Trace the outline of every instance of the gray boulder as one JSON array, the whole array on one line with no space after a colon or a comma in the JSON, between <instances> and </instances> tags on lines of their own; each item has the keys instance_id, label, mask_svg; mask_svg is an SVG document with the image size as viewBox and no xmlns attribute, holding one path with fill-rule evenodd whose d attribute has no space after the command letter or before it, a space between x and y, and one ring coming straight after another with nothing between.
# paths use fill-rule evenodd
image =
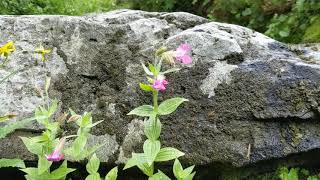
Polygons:
<instances>
[{"instance_id":1,"label":"gray boulder","mask_svg":"<svg viewBox=\"0 0 320 180\"><path fill-rule=\"evenodd\" d=\"M306 154L320 147L320 60L309 61L302 57L304 48L298 50L276 41L250 29L235 25L213 22L191 14L178 12L172 13L156 13L128 10L118 10L103 14L90 14L82 17L62 16L0 16L0 34L1 44L13 39L18 49L11 55L12 59L6 69L0 71L0 77L17 67L25 69L0 86L0 115L9 111L19 113L19 118L32 116L34 108L44 103L34 90L35 85L43 86L46 74L52 77L52 85L50 91L50 98L57 98L60 104L58 112L64 112L70 107L80 113L87 111L93 111L94 121L105 120L93 130L92 141L106 144L98 153L102 160L108 164L123 163L130 157L132 152L140 152L144 138L142 118L125 115L132 109L142 104L151 103L151 96L139 90L138 83L146 80L140 62L152 61L154 50L164 45L174 50L179 44L186 42L192 46L193 63L189 65L177 65L183 67L180 72L168 76L169 83L168 90L160 96L160 101L177 95L191 100L179 108L173 115L162 118L163 128L161 139L163 146L174 146L187 154L182 159L185 163L206 166L217 163L230 164L236 168L275 158L285 159L292 154ZM17 136L41 133L41 127L34 125L27 128L17 131L5 139L0 140L0 156L10 158L19 157L34 161L36 157L26 152ZM43 64L39 54L33 53L34 48L40 43L53 50ZM64 127L69 134L75 131L74 126L68 125Z\"/></svg>"}]
</instances>

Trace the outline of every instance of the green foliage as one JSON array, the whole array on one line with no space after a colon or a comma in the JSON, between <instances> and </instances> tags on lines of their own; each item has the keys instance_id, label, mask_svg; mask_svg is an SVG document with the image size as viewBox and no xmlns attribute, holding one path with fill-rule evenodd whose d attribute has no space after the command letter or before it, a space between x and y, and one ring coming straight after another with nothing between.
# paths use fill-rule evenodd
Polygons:
<instances>
[{"instance_id":1,"label":"green foliage","mask_svg":"<svg viewBox=\"0 0 320 180\"><path fill-rule=\"evenodd\" d=\"M288 168L284 167L282 168L280 168L279 173L279 178L282 180L299 180L298 174L299 170L298 168L291 168L289 171Z\"/></svg>"},{"instance_id":2,"label":"green foliage","mask_svg":"<svg viewBox=\"0 0 320 180\"><path fill-rule=\"evenodd\" d=\"M153 107L150 105L143 105L141 106L140 106L134 109L127 114L128 115L135 115L144 117L145 116L149 117L150 116L153 114Z\"/></svg>"},{"instance_id":3,"label":"green foliage","mask_svg":"<svg viewBox=\"0 0 320 180\"><path fill-rule=\"evenodd\" d=\"M0 3L0 14L12 14L16 15L39 14L52 14L75 15L82 15L86 13L95 12L104 12L114 8L116 0L71 0L67 1L63 0L2 0Z\"/></svg>"},{"instance_id":4,"label":"green foliage","mask_svg":"<svg viewBox=\"0 0 320 180\"><path fill-rule=\"evenodd\" d=\"M96 151L97 149L101 147L101 145L96 145L90 148L86 148L87 138L89 133L92 127L93 127L102 122L103 121L100 121L93 123L91 113L89 113L85 112L79 119L77 119L76 123L79 127L77 134L77 138L73 141L72 145L64 151L67 156L74 160L79 161L86 158ZM70 113L74 115L74 112Z\"/></svg>"},{"instance_id":5,"label":"green foliage","mask_svg":"<svg viewBox=\"0 0 320 180\"><path fill-rule=\"evenodd\" d=\"M159 169L158 172L150 177L149 180L170 180L170 178L161 171Z\"/></svg>"},{"instance_id":6,"label":"green foliage","mask_svg":"<svg viewBox=\"0 0 320 180\"><path fill-rule=\"evenodd\" d=\"M176 159L184 155L184 153L174 148L168 147L167 147L160 149L160 150L155 159L156 162L168 161L171 160Z\"/></svg>"},{"instance_id":7,"label":"green foliage","mask_svg":"<svg viewBox=\"0 0 320 180\"><path fill-rule=\"evenodd\" d=\"M320 178L320 177L315 175L311 176L309 171L305 169L296 168L292 168L288 169L287 167L281 167L280 169L279 167L277 174L278 172L278 177L282 180L297 180L301 179L314 180L319 180Z\"/></svg>"},{"instance_id":8,"label":"green foliage","mask_svg":"<svg viewBox=\"0 0 320 180\"><path fill-rule=\"evenodd\" d=\"M28 118L26 119L20 120L16 122L13 122L9 124L2 127L0 127L0 139L4 138L5 136L14 131L17 129L25 127L25 126L35 120L37 119L35 118Z\"/></svg>"},{"instance_id":9,"label":"green foliage","mask_svg":"<svg viewBox=\"0 0 320 180\"><path fill-rule=\"evenodd\" d=\"M167 100L166 100L159 105L158 113L161 115L167 115L172 113L176 110L179 105L186 101L188 101L187 99L181 98L172 98Z\"/></svg>"},{"instance_id":10,"label":"green foliage","mask_svg":"<svg viewBox=\"0 0 320 180\"><path fill-rule=\"evenodd\" d=\"M23 160L19 159L7 159L4 158L0 159L0 168L5 167L12 167L25 168L25 165Z\"/></svg>"},{"instance_id":11,"label":"green foliage","mask_svg":"<svg viewBox=\"0 0 320 180\"><path fill-rule=\"evenodd\" d=\"M184 170L181 164L178 159L176 159L173 166L173 170L174 174L177 179L178 180L192 180L193 176L194 178L195 172L192 172L194 168L194 166L191 166L185 169Z\"/></svg>"},{"instance_id":12,"label":"green foliage","mask_svg":"<svg viewBox=\"0 0 320 180\"><path fill-rule=\"evenodd\" d=\"M114 168L110 170L107 174L105 178L105 180L116 180L117 179L118 167L114 167Z\"/></svg>"},{"instance_id":13,"label":"green foliage","mask_svg":"<svg viewBox=\"0 0 320 180\"><path fill-rule=\"evenodd\" d=\"M88 162L86 166L87 172L89 172L89 174L86 178L86 180L101 180L100 173L99 175L98 170L100 165L100 161L97 157L94 153ZM118 169L119 168L115 167L109 171L105 178L105 180L116 180L118 171Z\"/></svg>"},{"instance_id":14,"label":"green foliage","mask_svg":"<svg viewBox=\"0 0 320 180\"><path fill-rule=\"evenodd\" d=\"M145 117L147 117L144 123L144 132L147 138L143 145L143 153L133 153L131 158L126 162L124 169L127 169L136 166L146 175L151 179L157 180L162 179L164 180L171 179L159 170L155 175L154 172L154 163L157 162L169 161L177 158L184 155L184 153L174 148L169 147L161 148L161 143L159 139L161 131L162 125L159 117L163 115L168 115L172 113L184 102L189 100L182 98L178 97L165 100L158 106L158 99L159 91L163 90L163 88L156 88L152 83L160 82L160 83L165 81L165 77L164 74L169 73L176 72L180 70L179 68L173 68L163 72L161 72L161 68L163 60L162 54L166 54L166 48L162 47L155 54L154 64L149 63L147 68L143 63L142 67L146 74L148 80L150 84L139 83L139 86L143 91L152 92L153 96L153 106L149 105L143 105L136 108L129 112L127 115L135 115ZM182 178L182 174L180 179L192 179L195 173L192 174L188 173L190 168L182 172L186 172L184 173ZM173 53L172 56L168 58L173 58ZM192 172L193 166L191 170Z\"/></svg>"},{"instance_id":15,"label":"green foliage","mask_svg":"<svg viewBox=\"0 0 320 180\"><path fill-rule=\"evenodd\" d=\"M45 162L48 160L44 159L44 160L39 159L37 168L28 168L20 169L28 175L25 175L25 176L27 180L41 180L45 179L56 180L65 179L67 174L71 172L75 171L75 169L69 168L67 168L67 161L65 161L61 164L59 168L51 172L50 171L51 162ZM44 162L39 162L42 161Z\"/></svg>"},{"instance_id":16,"label":"green foliage","mask_svg":"<svg viewBox=\"0 0 320 180\"><path fill-rule=\"evenodd\" d=\"M294 0L290 1L286 0L208 0L186 0L182 1L174 0L131 0L131 8L152 11L185 11L205 17L216 21L232 23L248 27L258 31L278 40L291 43L306 42L320 42L320 34L319 30L320 24L319 19L320 5L320 1L316 0Z\"/></svg>"}]
</instances>

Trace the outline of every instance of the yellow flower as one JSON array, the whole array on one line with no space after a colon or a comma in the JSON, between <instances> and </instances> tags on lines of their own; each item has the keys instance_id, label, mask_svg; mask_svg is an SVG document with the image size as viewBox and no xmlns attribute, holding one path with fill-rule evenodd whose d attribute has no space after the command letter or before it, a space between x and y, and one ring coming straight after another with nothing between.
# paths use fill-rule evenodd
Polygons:
<instances>
[{"instance_id":1,"label":"yellow flower","mask_svg":"<svg viewBox=\"0 0 320 180\"><path fill-rule=\"evenodd\" d=\"M35 52L41 54L42 55L42 59L44 62L45 58L45 54L48 54L52 51L48 49L44 49L44 48L40 43L39 48L36 49Z\"/></svg>"},{"instance_id":2,"label":"yellow flower","mask_svg":"<svg viewBox=\"0 0 320 180\"><path fill-rule=\"evenodd\" d=\"M0 53L1 57L5 56L7 58L10 54L11 52L15 51L15 47L13 43L13 41L10 41L8 42L4 45L0 47Z\"/></svg>"}]
</instances>

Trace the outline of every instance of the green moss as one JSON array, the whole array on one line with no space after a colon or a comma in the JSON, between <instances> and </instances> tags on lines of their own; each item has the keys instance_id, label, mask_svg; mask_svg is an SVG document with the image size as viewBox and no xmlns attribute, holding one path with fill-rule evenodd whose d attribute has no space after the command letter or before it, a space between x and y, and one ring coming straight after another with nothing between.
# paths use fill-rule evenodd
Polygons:
<instances>
[{"instance_id":1,"label":"green moss","mask_svg":"<svg viewBox=\"0 0 320 180\"><path fill-rule=\"evenodd\" d=\"M300 132L300 130L295 123L294 124L290 124L289 126L292 137L292 140L291 145L295 147L298 145L299 145L300 142L303 136Z\"/></svg>"}]
</instances>

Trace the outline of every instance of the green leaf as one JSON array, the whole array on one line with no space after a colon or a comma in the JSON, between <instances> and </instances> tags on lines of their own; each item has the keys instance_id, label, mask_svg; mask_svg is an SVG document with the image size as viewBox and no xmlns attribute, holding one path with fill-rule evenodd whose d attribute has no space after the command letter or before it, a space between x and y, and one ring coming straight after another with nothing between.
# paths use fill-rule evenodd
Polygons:
<instances>
[{"instance_id":1,"label":"green leaf","mask_svg":"<svg viewBox=\"0 0 320 180\"><path fill-rule=\"evenodd\" d=\"M147 163L142 163L144 164L137 165L140 170L145 174L150 177L151 176L153 175L154 169L154 164L150 165Z\"/></svg>"},{"instance_id":2,"label":"green leaf","mask_svg":"<svg viewBox=\"0 0 320 180\"><path fill-rule=\"evenodd\" d=\"M153 74L142 62L141 64L146 74L152 76Z\"/></svg>"},{"instance_id":3,"label":"green leaf","mask_svg":"<svg viewBox=\"0 0 320 180\"><path fill-rule=\"evenodd\" d=\"M148 92L152 92L153 90L152 86L147 84L141 83L139 83L139 86L141 90Z\"/></svg>"},{"instance_id":4,"label":"green leaf","mask_svg":"<svg viewBox=\"0 0 320 180\"><path fill-rule=\"evenodd\" d=\"M69 110L71 114L71 116L76 115L77 115L70 107Z\"/></svg>"},{"instance_id":5,"label":"green leaf","mask_svg":"<svg viewBox=\"0 0 320 180\"><path fill-rule=\"evenodd\" d=\"M192 180L196 173L197 172L193 172L193 173L189 175L184 179L187 180Z\"/></svg>"},{"instance_id":6,"label":"green leaf","mask_svg":"<svg viewBox=\"0 0 320 180\"><path fill-rule=\"evenodd\" d=\"M158 173L154 174L153 176L148 179L150 180L171 180L168 176L163 173L162 171L158 170Z\"/></svg>"},{"instance_id":7,"label":"green leaf","mask_svg":"<svg viewBox=\"0 0 320 180\"><path fill-rule=\"evenodd\" d=\"M115 167L109 171L105 178L105 180L116 180L117 178L118 171L118 167Z\"/></svg>"},{"instance_id":8,"label":"green leaf","mask_svg":"<svg viewBox=\"0 0 320 180\"><path fill-rule=\"evenodd\" d=\"M0 168L5 167L12 167L25 168L25 165L23 160L19 159L9 159L1 158L0 161Z\"/></svg>"},{"instance_id":9,"label":"green leaf","mask_svg":"<svg viewBox=\"0 0 320 180\"><path fill-rule=\"evenodd\" d=\"M160 150L156 157L155 161L157 162L168 161L174 159L178 159L176 158L180 157L184 155L184 153L174 148L168 147L167 147L160 149Z\"/></svg>"},{"instance_id":10,"label":"green leaf","mask_svg":"<svg viewBox=\"0 0 320 180\"><path fill-rule=\"evenodd\" d=\"M163 75L169 73L176 72L182 69L180 68L173 68L169 69L163 72L160 73Z\"/></svg>"},{"instance_id":11,"label":"green leaf","mask_svg":"<svg viewBox=\"0 0 320 180\"><path fill-rule=\"evenodd\" d=\"M185 177L189 176L192 172L195 166L193 166L195 165L191 166L183 170L183 175L181 176Z\"/></svg>"},{"instance_id":12,"label":"green leaf","mask_svg":"<svg viewBox=\"0 0 320 180\"><path fill-rule=\"evenodd\" d=\"M4 138L5 136L14 131L17 129L25 127L25 126L35 120L35 118L33 117L31 118L25 119L17 121L18 122L13 122L9 124L2 127L0 127L0 139Z\"/></svg>"},{"instance_id":13,"label":"green leaf","mask_svg":"<svg viewBox=\"0 0 320 180\"><path fill-rule=\"evenodd\" d=\"M143 148L145 156L146 159L149 165L150 166L151 166L155 159L159 151L160 151L161 145L160 141L156 140L157 141L153 141L148 139L144 142Z\"/></svg>"},{"instance_id":14,"label":"green leaf","mask_svg":"<svg viewBox=\"0 0 320 180\"><path fill-rule=\"evenodd\" d=\"M95 173L93 174L89 174L86 178L85 180L101 180L100 174L99 173Z\"/></svg>"},{"instance_id":15,"label":"green leaf","mask_svg":"<svg viewBox=\"0 0 320 180\"><path fill-rule=\"evenodd\" d=\"M134 109L127 114L128 115L135 115L144 117L147 116L151 116L153 112L153 107L150 105L144 105L140 106Z\"/></svg>"},{"instance_id":16,"label":"green leaf","mask_svg":"<svg viewBox=\"0 0 320 180\"><path fill-rule=\"evenodd\" d=\"M101 120L99 121L98 121L87 126L89 128L91 128L99 124L105 120Z\"/></svg>"},{"instance_id":17,"label":"green leaf","mask_svg":"<svg viewBox=\"0 0 320 180\"><path fill-rule=\"evenodd\" d=\"M50 175L50 179L52 180L56 180L60 179L64 177L71 172L75 171L76 169L69 168L63 167L60 166L59 168L53 171Z\"/></svg>"},{"instance_id":18,"label":"green leaf","mask_svg":"<svg viewBox=\"0 0 320 180\"><path fill-rule=\"evenodd\" d=\"M75 157L77 157L81 155L81 153L84 149L87 141L87 137L83 135L81 135L77 137L73 143L73 152Z\"/></svg>"},{"instance_id":19,"label":"green leaf","mask_svg":"<svg viewBox=\"0 0 320 180\"><path fill-rule=\"evenodd\" d=\"M172 98L167 100L166 100L159 105L158 113L161 115L166 115L170 114L176 110L179 105L186 101L188 101L187 99L181 98Z\"/></svg>"},{"instance_id":20,"label":"green leaf","mask_svg":"<svg viewBox=\"0 0 320 180\"><path fill-rule=\"evenodd\" d=\"M162 124L161 123L159 119L157 117L156 120L157 118L157 123L155 123L155 116L150 116L149 120L145 121L144 124L144 132L148 139L153 140L157 140L159 138L161 131Z\"/></svg>"},{"instance_id":21,"label":"green leaf","mask_svg":"<svg viewBox=\"0 0 320 180\"><path fill-rule=\"evenodd\" d=\"M38 156L39 160L38 158L38 175L41 175L42 174L49 169L50 169L50 167L52 163L52 162L47 160L46 158L42 156Z\"/></svg>"},{"instance_id":22,"label":"green leaf","mask_svg":"<svg viewBox=\"0 0 320 180\"><path fill-rule=\"evenodd\" d=\"M183 168L179 160L177 159L176 159L173 166L173 170L174 176L178 179L182 178L180 176L180 174L184 173L183 172Z\"/></svg>"},{"instance_id":23,"label":"green leaf","mask_svg":"<svg viewBox=\"0 0 320 180\"><path fill-rule=\"evenodd\" d=\"M242 10L242 15L245 16L251 15L252 13L251 9L250 8L246 8L243 12Z\"/></svg>"},{"instance_id":24,"label":"green leaf","mask_svg":"<svg viewBox=\"0 0 320 180\"><path fill-rule=\"evenodd\" d=\"M153 64L149 63L149 70L154 74L152 75L157 76L158 72L156 68Z\"/></svg>"},{"instance_id":25,"label":"green leaf","mask_svg":"<svg viewBox=\"0 0 320 180\"><path fill-rule=\"evenodd\" d=\"M99 168L100 164L100 162L96 155L97 154L93 154L86 166L86 168L89 173L89 174L93 174L97 172Z\"/></svg>"},{"instance_id":26,"label":"green leaf","mask_svg":"<svg viewBox=\"0 0 320 180\"><path fill-rule=\"evenodd\" d=\"M290 34L290 30L283 30L279 32L279 35L282 37L288 37Z\"/></svg>"},{"instance_id":27,"label":"green leaf","mask_svg":"<svg viewBox=\"0 0 320 180\"><path fill-rule=\"evenodd\" d=\"M136 166L147 162L144 154L142 153L132 153L132 157L127 161L125 166L123 170L130 168L134 166Z\"/></svg>"},{"instance_id":28,"label":"green leaf","mask_svg":"<svg viewBox=\"0 0 320 180\"><path fill-rule=\"evenodd\" d=\"M37 177L38 175L38 168L25 168L20 170L22 171L28 174L28 175Z\"/></svg>"},{"instance_id":29,"label":"green leaf","mask_svg":"<svg viewBox=\"0 0 320 180\"><path fill-rule=\"evenodd\" d=\"M42 144L35 142L34 141L32 138L22 137L20 137L28 150L30 152L34 154L41 155L42 153Z\"/></svg>"},{"instance_id":30,"label":"green leaf","mask_svg":"<svg viewBox=\"0 0 320 180\"><path fill-rule=\"evenodd\" d=\"M54 99L50 106L48 110L48 115L46 116L50 117L56 112L58 104L58 100L56 99Z\"/></svg>"},{"instance_id":31,"label":"green leaf","mask_svg":"<svg viewBox=\"0 0 320 180\"><path fill-rule=\"evenodd\" d=\"M84 114L81 119L80 126L81 127L86 127L88 125L92 123L92 113L90 112L88 113L84 113Z\"/></svg>"}]
</instances>

